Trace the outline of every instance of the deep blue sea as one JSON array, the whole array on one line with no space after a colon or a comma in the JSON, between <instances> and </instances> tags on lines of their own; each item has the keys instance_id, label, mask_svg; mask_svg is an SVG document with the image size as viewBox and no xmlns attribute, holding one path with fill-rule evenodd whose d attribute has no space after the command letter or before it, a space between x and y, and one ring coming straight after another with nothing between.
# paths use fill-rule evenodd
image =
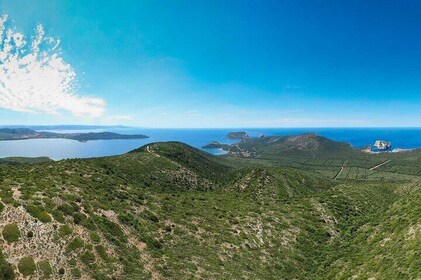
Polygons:
<instances>
[{"instance_id":1,"label":"deep blue sea","mask_svg":"<svg viewBox=\"0 0 421 280\"><path fill-rule=\"evenodd\" d=\"M100 140L83 143L72 140L56 139L41 139L10 141L0 141L0 157L20 156L27 157L31 157L46 156L56 160L68 158L83 158L107 156L113 155L122 154L151 142L168 141L178 141L183 142L195 147L200 148L212 141L218 141L222 143L233 143L233 141L226 139L226 134L231 131L245 131L251 136L257 136L263 133L265 136L286 135L291 135L309 132L313 132L337 141L349 142L355 147L361 147L373 144L377 140L384 140L392 142L393 148L421 148L421 128L276 128L254 129L255 128L235 129L160 129L127 128L123 129L105 130L127 134L144 134L151 137L147 139L131 140ZM217 149L209 149L205 151L215 154L222 154L223 152ZM93 131L102 131L100 130L90 130Z\"/></svg>"}]
</instances>

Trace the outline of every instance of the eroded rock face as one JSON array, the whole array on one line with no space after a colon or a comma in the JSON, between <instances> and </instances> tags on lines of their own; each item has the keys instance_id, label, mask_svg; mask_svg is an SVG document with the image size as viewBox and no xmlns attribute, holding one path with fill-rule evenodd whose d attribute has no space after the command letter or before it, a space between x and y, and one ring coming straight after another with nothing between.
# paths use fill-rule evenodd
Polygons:
<instances>
[{"instance_id":1,"label":"eroded rock face","mask_svg":"<svg viewBox=\"0 0 421 280\"><path fill-rule=\"evenodd\" d=\"M389 142L382 140L377 140L374 145L377 149L382 150L386 150L390 149L392 145L391 142Z\"/></svg>"}]
</instances>

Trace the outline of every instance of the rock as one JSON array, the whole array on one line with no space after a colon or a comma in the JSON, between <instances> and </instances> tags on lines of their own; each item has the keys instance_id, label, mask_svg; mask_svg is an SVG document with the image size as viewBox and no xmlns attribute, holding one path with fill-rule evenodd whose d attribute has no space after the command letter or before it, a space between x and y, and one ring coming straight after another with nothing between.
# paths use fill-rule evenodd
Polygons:
<instances>
[{"instance_id":1,"label":"rock","mask_svg":"<svg viewBox=\"0 0 421 280\"><path fill-rule=\"evenodd\" d=\"M386 150L390 149L392 145L391 142L389 142L382 140L377 140L374 145L377 149L382 150Z\"/></svg>"}]
</instances>

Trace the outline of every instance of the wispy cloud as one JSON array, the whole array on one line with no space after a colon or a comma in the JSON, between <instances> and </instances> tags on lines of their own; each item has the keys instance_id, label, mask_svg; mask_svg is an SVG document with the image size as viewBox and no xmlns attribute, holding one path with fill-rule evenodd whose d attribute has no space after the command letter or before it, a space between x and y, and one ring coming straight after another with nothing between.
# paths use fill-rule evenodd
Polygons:
<instances>
[{"instance_id":1,"label":"wispy cloud","mask_svg":"<svg viewBox=\"0 0 421 280\"><path fill-rule=\"evenodd\" d=\"M38 24L35 35L29 38L20 32L15 31L5 14L0 19L0 108L22 112L57 114L68 112L78 117L101 117L104 113L106 104L103 99L80 95L77 91L76 73L70 64L66 63L62 57L59 40L46 36L42 26Z\"/></svg>"}]
</instances>

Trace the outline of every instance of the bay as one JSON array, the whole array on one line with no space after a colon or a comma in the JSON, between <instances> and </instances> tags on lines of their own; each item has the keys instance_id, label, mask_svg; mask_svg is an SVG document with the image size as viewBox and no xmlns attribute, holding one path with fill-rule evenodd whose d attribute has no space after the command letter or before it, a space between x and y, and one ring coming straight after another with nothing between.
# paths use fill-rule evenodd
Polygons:
<instances>
[{"instance_id":1,"label":"bay","mask_svg":"<svg viewBox=\"0 0 421 280\"><path fill-rule=\"evenodd\" d=\"M72 140L60 139L36 139L12 141L0 141L0 157L10 157L14 156L31 157L46 156L52 159L57 160L68 158L85 158L107 156L122 154L152 142L175 141L183 142L199 149L212 141L218 141L222 143L234 143L235 141L226 138L227 133L233 131L246 131L251 137L256 137L263 133L265 136L290 135L294 135L304 133L313 133L338 141L347 142L357 148L363 147L373 143L377 140L383 140L392 142L393 148L411 149L416 148L421 148L421 128L242 128L220 129L158 129L136 128L109 129L108 131L127 134L145 134L151 138L145 139L117 140L101 140L91 141L84 143ZM224 152L218 149L203 149L212 154L223 154ZM56 131L57 132L78 132L76 131ZM88 130L98 132L103 130ZM89 132L86 129L82 132Z\"/></svg>"}]
</instances>

